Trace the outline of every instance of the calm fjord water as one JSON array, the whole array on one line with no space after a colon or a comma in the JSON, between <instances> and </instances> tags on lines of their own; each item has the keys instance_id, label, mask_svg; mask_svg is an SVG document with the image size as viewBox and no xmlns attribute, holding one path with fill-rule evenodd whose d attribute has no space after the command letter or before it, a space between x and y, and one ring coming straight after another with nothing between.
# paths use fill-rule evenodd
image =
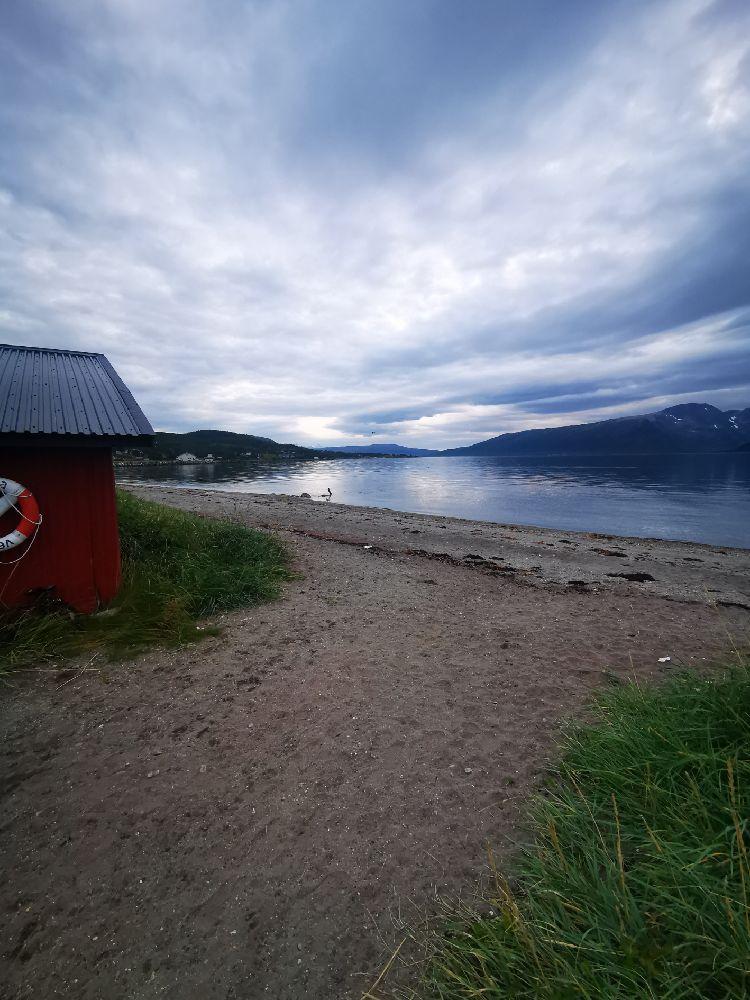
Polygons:
<instances>
[{"instance_id":1,"label":"calm fjord water","mask_svg":"<svg viewBox=\"0 0 750 1000\"><path fill-rule=\"evenodd\" d=\"M691 540L719 545L750 547L750 454L722 455L630 456L572 458L554 457L518 459L486 457L367 459L261 462L247 460L196 466L148 466L118 470L118 481L241 492L309 494L316 498L331 488L334 502L492 521L633 536Z\"/></svg>"}]
</instances>

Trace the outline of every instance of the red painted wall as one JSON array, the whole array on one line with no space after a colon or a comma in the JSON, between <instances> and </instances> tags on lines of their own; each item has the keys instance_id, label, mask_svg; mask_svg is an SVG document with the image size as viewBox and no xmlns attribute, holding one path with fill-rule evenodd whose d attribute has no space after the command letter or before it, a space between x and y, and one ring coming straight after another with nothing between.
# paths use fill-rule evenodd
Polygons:
<instances>
[{"instance_id":1,"label":"red painted wall","mask_svg":"<svg viewBox=\"0 0 750 1000\"><path fill-rule=\"evenodd\" d=\"M14 480L29 488L36 497L43 519L35 540L0 554L0 601L7 606L25 605L34 601L33 591L54 587L53 594L78 611L91 612L114 597L120 585L120 555L111 448L9 448L0 446L0 476ZM12 510L0 518L0 537L13 530L18 520L18 514ZM14 566L9 564L27 551L28 555Z\"/></svg>"}]
</instances>

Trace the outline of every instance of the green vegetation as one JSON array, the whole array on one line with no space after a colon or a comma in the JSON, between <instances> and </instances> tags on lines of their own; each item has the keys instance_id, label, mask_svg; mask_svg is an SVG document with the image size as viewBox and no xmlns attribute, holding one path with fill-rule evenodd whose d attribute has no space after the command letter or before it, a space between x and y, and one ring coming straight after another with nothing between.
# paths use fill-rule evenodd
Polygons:
<instances>
[{"instance_id":1,"label":"green vegetation","mask_svg":"<svg viewBox=\"0 0 750 1000\"><path fill-rule=\"evenodd\" d=\"M545 797L540 797L531 810L535 844L521 856L514 888L498 873L491 896L482 906L451 913L428 967L421 995L442 1000L485 998L598 998L740 998L750 996L750 671L746 662L716 680L683 675L660 689L644 690L631 684L599 700L597 726L571 726L565 734L561 769Z\"/></svg>"},{"instance_id":2,"label":"green vegetation","mask_svg":"<svg viewBox=\"0 0 750 1000\"><path fill-rule=\"evenodd\" d=\"M199 430L194 432L180 433L156 432L154 448L144 451L147 456L159 459L172 459L184 452L189 452L201 457L209 453L221 459L237 458L247 454L257 457L270 457L282 453L288 456L302 458L313 458L317 453L313 450L299 446L278 443L270 439L253 435L217 430Z\"/></svg>"},{"instance_id":3,"label":"green vegetation","mask_svg":"<svg viewBox=\"0 0 750 1000\"><path fill-rule=\"evenodd\" d=\"M226 610L270 600L278 596L281 582L289 577L284 548L274 537L225 522L208 520L118 493L118 503L124 580L119 595L107 610L91 616L75 615L60 606L0 614L0 671L53 659L100 652L110 660L133 655L153 645L171 646L196 641L212 631L198 626L199 619Z\"/></svg>"}]
</instances>

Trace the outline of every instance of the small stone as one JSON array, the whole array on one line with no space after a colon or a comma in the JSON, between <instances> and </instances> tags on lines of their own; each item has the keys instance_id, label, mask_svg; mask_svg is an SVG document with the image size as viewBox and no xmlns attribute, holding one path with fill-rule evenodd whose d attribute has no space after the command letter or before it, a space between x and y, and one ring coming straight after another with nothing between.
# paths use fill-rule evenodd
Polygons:
<instances>
[{"instance_id":1,"label":"small stone","mask_svg":"<svg viewBox=\"0 0 750 1000\"><path fill-rule=\"evenodd\" d=\"M207 765L204 764L199 767L199 772L202 773L206 773L207 771Z\"/></svg>"},{"instance_id":2,"label":"small stone","mask_svg":"<svg viewBox=\"0 0 750 1000\"><path fill-rule=\"evenodd\" d=\"M151 778L159 775L160 771L161 770L157 769L156 770L148 772L147 774L147 778Z\"/></svg>"},{"instance_id":3,"label":"small stone","mask_svg":"<svg viewBox=\"0 0 750 1000\"><path fill-rule=\"evenodd\" d=\"M464 773L469 774L473 773L472 772L472 768L468 767L465 767L464 769Z\"/></svg>"}]
</instances>

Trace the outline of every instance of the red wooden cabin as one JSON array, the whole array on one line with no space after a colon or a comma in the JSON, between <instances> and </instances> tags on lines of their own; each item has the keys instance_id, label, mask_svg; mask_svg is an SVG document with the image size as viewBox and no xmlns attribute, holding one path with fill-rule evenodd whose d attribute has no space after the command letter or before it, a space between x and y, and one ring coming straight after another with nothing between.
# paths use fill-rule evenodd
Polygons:
<instances>
[{"instance_id":1,"label":"red wooden cabin","mask_svg":"<svg viewBox=\"0 0 750 1000\"><path fill-rule=\"evenodd\" d=\"M101 354L0 345L0 479L13 480L29 489L39 505L42 521L26 542L0 552L0 607L31 605L41 594L48 594L80 612L91 612L117 595L120 581L120 556L112 458L112 447L152 445L154 430L107 359ZM20 519L15 506L0 517L0 538L13 531Z\"/></svg>"}]
</instances>

